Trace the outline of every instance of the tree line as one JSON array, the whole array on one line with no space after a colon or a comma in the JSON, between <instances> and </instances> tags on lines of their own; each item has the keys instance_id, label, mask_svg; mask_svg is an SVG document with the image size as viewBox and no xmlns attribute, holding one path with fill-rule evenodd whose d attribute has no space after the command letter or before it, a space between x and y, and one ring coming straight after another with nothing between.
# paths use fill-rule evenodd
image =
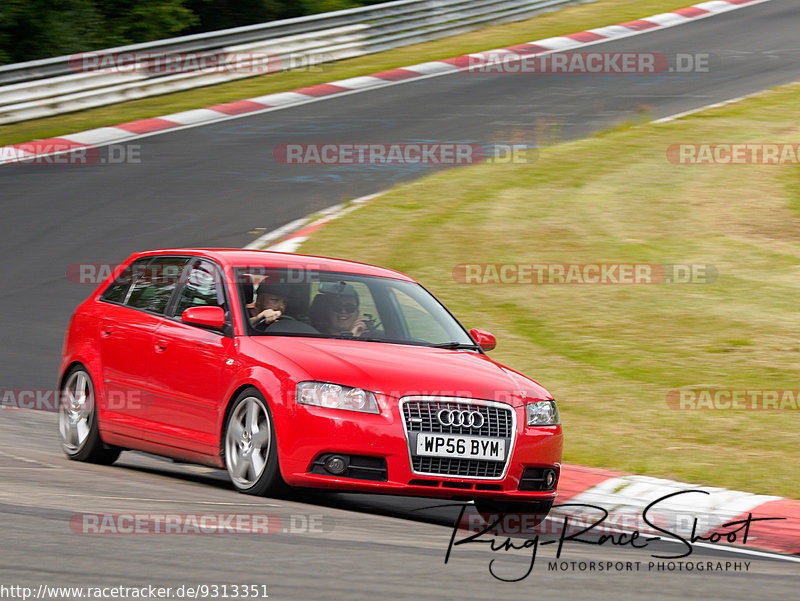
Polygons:
<instances>
[{"instance_id":1,"label":"tree line","mask_svg":"<svg viewBox=\"0 0 800 601\"><path fill-rule=\"evenodd\" d=\"M14 63L144 42L177 36L229 28L377 3L385 0L0 0L0 64Z\"/></svg>"}]
</instances>

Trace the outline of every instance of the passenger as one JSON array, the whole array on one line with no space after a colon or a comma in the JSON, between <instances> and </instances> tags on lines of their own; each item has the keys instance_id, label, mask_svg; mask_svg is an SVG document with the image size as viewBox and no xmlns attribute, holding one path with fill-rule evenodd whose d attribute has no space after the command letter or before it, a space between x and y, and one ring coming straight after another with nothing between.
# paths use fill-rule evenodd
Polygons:
<instances>
[{"instance_id":1,"label":"passenger","mask_svg":"<svg viewBox=\"0 0 800 601\"><path fill-rule=\"evenodd\" d=\"M365 319L359 317L359 297L354 287L344 282L322 282L320 286L320 292L315 298L310 309L312 325L323 334L334 335L349 335L359 337L371 332L371 328Z\"/></svg>"}]
</instances>

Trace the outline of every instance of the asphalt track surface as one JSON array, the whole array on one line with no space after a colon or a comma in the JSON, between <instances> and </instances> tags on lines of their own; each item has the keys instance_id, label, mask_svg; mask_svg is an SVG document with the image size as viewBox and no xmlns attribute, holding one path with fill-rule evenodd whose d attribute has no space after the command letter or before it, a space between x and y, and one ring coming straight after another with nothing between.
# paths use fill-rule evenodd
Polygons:
<instances>
[{"instance_id":1,"label":"asphalt track surface","mask_svg":"<svg viewBox=\"0 0 800 601\"><path fill-rule=\"evenodd\" d=\"M68 266L81 263L119 262L136 249L183 246L243 246L265 231L342 200L386 189L395 183L412 180L432 169L355 166L282 166L273 161L272 149L286 143L464 141L486 143L523 140L534 144L555 127L566 140L624 121L645 106L655 119L800 79L800 7L795 0L776 0L696 22L591 48L603 52L709 53L710 72L650 75L455 74L322 101L311 104L140 139L140 164L0 166L0 271L3 275L0 308L3 319L0 384L4 390L53 388L63 334L72 310L91 290L65 279ZM288 499L254 499L235 494L222 473L127 453L111 468L66 462L57 446L53 413L3 410L0 422L0 536L3 546L0 585L69 584L77 586L227 584L265 584L271 599L457 599L518 599L524 596L605 599L677 598L728 599L791 599L800 585L799 564L732 554L722 549L696 549L690 560L752 561L748 572L648 572L649 551L607 546L570 545L562 560L644 562L642 570L601 573L576 570L547 572L553 549L542 550L532 576L518 583L500 583L487 572L493 554L484 548L458 547L446 566L443 562L455 508L426 510L431 500L299 493ZM76 513L169 512L275 513L286 524L321 519L322 531L280 533L266 536L85 536L71 532L68 519ZM510 577L525 573L527 554L494 565Z\"/></svg>"}]
</instances>

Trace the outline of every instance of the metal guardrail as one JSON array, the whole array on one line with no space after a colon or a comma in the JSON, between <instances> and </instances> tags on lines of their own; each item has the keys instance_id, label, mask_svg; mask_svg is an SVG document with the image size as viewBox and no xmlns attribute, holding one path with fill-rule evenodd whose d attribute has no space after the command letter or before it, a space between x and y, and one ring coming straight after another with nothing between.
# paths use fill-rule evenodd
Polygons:
<instances>
[{"instance_id":1,"label":"metal guardrail","mask_svg":"<svg viewBox=\"0 0 800 601\"><path fill-rule=\"evenodd\" d=\"M0 125L230 81L270 72L346 59L466 32L482 26L520 20L555 7L596 0L401 0L392 2L231 29L36 61L0 66Z\"/></svg>"}]
</instances>

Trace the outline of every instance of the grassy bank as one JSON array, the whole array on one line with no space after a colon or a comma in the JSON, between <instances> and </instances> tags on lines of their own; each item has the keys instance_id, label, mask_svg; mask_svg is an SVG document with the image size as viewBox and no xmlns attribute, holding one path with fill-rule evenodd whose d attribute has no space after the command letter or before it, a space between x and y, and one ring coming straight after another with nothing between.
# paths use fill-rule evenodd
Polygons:
<instances>
[{"instance_id":1,"label":"grassy bank","mask_svg":"<svg viewBox=\"0 0 800 601\"><path fill-rule=\"evenodd\" d=\"M691 386L737 389L798 389L800 380L800 213L800 169L796 166L680 166L667 161L666 148L675 143L748 142L797 142L800 125L800 85L784 87L752 99L665 124L631 125L581 140L541 149L534 164L481 165L440 173L400 188L320 230L299 252L349 258L395 268L411 274L439 296L468 327L481 327L496 333L499 343L492 357L536 378L559 399L566 436L566 461L800 499L800 472L796 462L800 411L683 411L670 408L665 401L669 390ZM454 282L453 266L471 263L549 263L606 263L713 264L719 278L712 284L604 285L467 285Z\"/></svg>"},{"instance_id":2,"label":"grassy bank","mask_svg":"<svg viewBox=\"0 0 800 601\"><path fill-rule=\"evenodd\" d=\"M688 0L599 0L595 3L574 6L519 22L486 28L471 33L358 58L319 66L315 71L297 71L265 75L229 83L143 99L62 115L0 126L0 146L58 136L79 131L219 104L377 72L432 60L447 58L473 52L512 45L636 19L689 5Z\"/></svg>"}]
</instances>

